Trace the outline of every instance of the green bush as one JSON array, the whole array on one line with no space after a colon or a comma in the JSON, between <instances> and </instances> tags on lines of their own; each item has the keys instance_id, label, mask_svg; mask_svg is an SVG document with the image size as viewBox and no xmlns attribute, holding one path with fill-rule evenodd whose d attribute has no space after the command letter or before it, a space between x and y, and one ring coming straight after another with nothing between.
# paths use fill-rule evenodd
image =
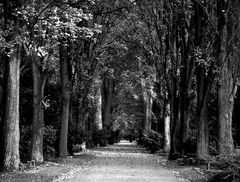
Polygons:
<instances>
[{"instance_id":1,"label":"green bush","mask_svg":"<svg viewBox=\"0 0 240 182\"><path fill-rule=\"evenodd\" d=\"M130 141L131 142L135 139L135 135L133 131L129 130L127 130L124 135L124 139Z\"/></svg>"},{"instance_id":2,"label":"green bush","mask_svg":"<svg viewBox=\"0 0 240 182\"><path fill-rule=\"evenodd\" d=\"M25 163L30 160L31 160L31 151L32 133L32 127L31 125L29 126L22 126L20 132L21 132L20 139L20 157L22 162ZM47 126L43 128L43 150L44 158L47 158L51 156L51 157L56 155L56 145L57 135L56 137L57 130L55 129L51 126Z\"/></svg>"},{"instance_id":3,"label":"green bush","mask_svg":"<svg viewBox=\"0 0 240 182\"><path fill-rule=\"evenodd\" d=\"M119 142L121 138L120 134L120 130L116 130L116 131L111 130L110 135L110 137L108 139L108 143L111 145L115 144L113 143L118 143Z\"/></svg>"},{"instance_id":4,"label":"green bush","mask_svg":"<svg viewBox=\"0 0 240 182\"><path fill-rule=\"evenodd\" d=\"M22 126L20 129L20 134L21 132L20 139L20 146L19 151L20 149L20 154L21 162L25 163L30 160L31 156L31 145L32 139L31 141L32 137L32 126Z\"/></svg>"},{"instance_id":5,"label":"green bush","mask_svg":"<svg viewBox=\"0 0 240 182\"><path fill-rule=\"evenodd\" d=\"M43 132L43 146L44 158L48 158L51 157L56 156L56 145L58 144L57 141L57 129L54 129L52 125L44 127Z\"/></svg>"},{"instance_id":6,"label":"green bush","mask_svg":"<svg viewBox=\"0 0 240 182\"><path fill-rule=\"evenodd\" d=\"M86 142L90 140L90 133L81 129L77 130L75 130L75 131L72 135L73 139L74 137L73 141L74 145L83 143L84 141Z\"/></svg>"},{"instance_id":7,"label":"green bush","mask_svg":"<svg viewBox=\"0 0 240 182\"><path fill-rule=\"evenodd\" d=\"M139 138L138 143L143 146L147 148L151 153L154 153L163 148L164 144L164 137L159 133L152 131L144 131L141 137Z\"/></svg>"},{"instance_id":8,"label":"green bush","mask_svg":"<svg viewBox=\"0 0 240 182\"><path fill-rule=\"evenodd\" d=\"M206 181L211 182L216 182L214 181L223 182L221 181L228 182L240 182L240 156L234 156L228 155L230 156L217 156L212 158L212 161L209 160L208 162L211 162L211 167L216 169L220 172L215 173L212 175L210 175L210 178Z\"/></svg>"},{"instance_id":9,"label":"green bush","mask_svg":"<svg viewBox=\"0 0 240 182\"><path fill-rule=\"evenodd\" d=\"M110 131L106 129L102 129L102 130L95 131L93 135L93 139L94 143L95 146L99 145L102 146L106 146L108 144L108 140L111 136Z\"/></svg>"},{"instance_id":10,"label":"green bush","mask_svg":"<svg viewBox=\"0 0 240 182\"><path fill-rule=\"evenodd\" d=\"M81 129L77 129L79 130L75 130L71 137L73 137L73 144L74 146L84 143L82 142L86 142L86 148L92 148L94 147L94 143L92 138L91 136L91 132L89 131L85 131Z\"/></svg>"},{"instance_id":11,"label":"green bush","mask_svg":"<svg viewBox=\"0 0 240 182\"><path fill-rule=\"evenodd\" d=\"M197 142L196 138L192 137L193 138L189 138L183 142L183 150L185 154L190 154L188 153L195 154L197 153Z\"/></svg>"}]
</instances>

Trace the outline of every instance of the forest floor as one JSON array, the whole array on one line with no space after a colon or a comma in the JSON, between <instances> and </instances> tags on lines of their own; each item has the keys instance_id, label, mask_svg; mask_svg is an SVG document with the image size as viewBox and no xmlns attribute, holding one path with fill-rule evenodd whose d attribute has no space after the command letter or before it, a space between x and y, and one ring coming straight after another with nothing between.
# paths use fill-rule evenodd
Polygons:
<instances>
[{"instance_id":1,"label":"forest floor","mask_svg":"<svg viewBox=\"0 0 240 182\"><path fill-rule=\"evenodd\" d=\"M112 146L104 147L100 147L75 154L74 156L66 159L56 159L51 162L46 162L43 164L32 169L20 172L0 174L0 182L51 182L49 181L57 182L99 182L132 182L136 181L143 182L178 182L201 181L205 178L204 174L200 171L200 168L196 168L192 166L180 166L175 162L168 162L165 157L158 154L150 154L143 148L134 143L130 143L126 141L121 141L121 142Z\"/></svg>"}]
</instances>

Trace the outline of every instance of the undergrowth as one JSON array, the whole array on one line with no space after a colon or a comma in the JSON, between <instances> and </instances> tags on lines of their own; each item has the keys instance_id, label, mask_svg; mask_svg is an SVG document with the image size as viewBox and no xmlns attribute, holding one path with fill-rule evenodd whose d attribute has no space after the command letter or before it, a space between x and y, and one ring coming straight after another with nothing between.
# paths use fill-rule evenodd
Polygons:
<instances>
[{"instance_id":1,"label":"undergrowth","mask_svg":"<svg viewBox=\"0 0 240 182\"><path fill-rule=\"evenodd\" d=\"M158 151L163 148L164 144L164 138L161 134L154 131L144 131L142 136L139 138L138 143L139 144L145 147L152 153L154 153Z\"/></svg>"},{"instance_id":2,"label":"undergrowth","mask_svg":"<svg viewBox=\"0 0 240 182\"><path fill-rule=\"evenodd\" d=\"M211 182L240 182L240 156L232 155L228 155L230 156L217 156L212 158L210 163L212 167L211 168L216 170L216 172L212 174L210 178L206 181Z\"/></svg>"}]
</instances>

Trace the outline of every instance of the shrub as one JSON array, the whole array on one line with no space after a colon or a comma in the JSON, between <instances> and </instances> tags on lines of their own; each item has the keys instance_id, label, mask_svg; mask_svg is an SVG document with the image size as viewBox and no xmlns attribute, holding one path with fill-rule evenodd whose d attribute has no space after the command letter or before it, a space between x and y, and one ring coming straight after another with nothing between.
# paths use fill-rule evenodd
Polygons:
<instances>
[{"instance_id":1,"label":"shrub","mask_svg":"<svg viewBox=\"0 0 240 182\"><path fill-rule=\"evenodd\" d=\"M32 127L31 125L29 126L22 126L20 132L21 132L20 139L20 157L22 162L25 163L30 160L31 160L31 151L32 133ZM43 128L43 150L44 158L47 158L51 156L55 156L56 154L55 145L56 147L56 141L57 137L56 136L57 130L52 127L53 126L47 126Z\"/></svg>"},{"instance_id":2,"label":"shrub","mask_svg":"<svg viewBox=\"0 0 240 182\"><path fill-rule=\"evenodd\" d=\"M111 145L115 143L118 143L119 142L121 138L120 134L120 130L116 130L116 131L111 130L110 135L110 137L108 139L108 143Z\"/></svg>"},{"instance_id":3,"label":"shrub","mask_svg":"<svg viewBox=\"0 0 240 182\"><path fill-rule=\"evenodd\" d=\"M131 143L135 138L134 134L131 130L127 130L125 133L124 138L125 140L129 140Z\"/></svg>"},{"instance_id":4,"label":"shrub","mask_svg":"<svg viewBox=\"0 0 240 182\"><path fill-rule=\"evenodd\" d=\"M56 156L56 145L58 144L57 141L57 129L54 129L53 126L50 125L43 128L43 146L44 158L48 158L51 157Z\"/></svg>"},{"instance_id":5,"label":"shrub","mask_svg":"<svg viewBox=\"0 0 240 182\"><path fill-rule=\"evenodd\" d=\"M191 153L192 154L196 154L197 152L197 142L196 138L189 138L183 142L183 150L185 154Z\"/></svg>"},{"instance_id":6,"label":"shrub","mask_svg":"<svg viewBox=\"0 0 240 182\"><path fill-rule=\"evenodd\" d=\"M31 156L31 143L32 139L31 141L32 135L32 127L31 125L29 126L22 126L20 130L21 135L20 136L20 157L22 162L25 163L30 160Z\"/></svg>"},{"instance_id":7,"label":"shrub","mask_svg":"<svg viewBox=\"0 0 240 182\"><path fill-rule=\"evenodd\" d=\"M73 134L73 139L74 137L73 141L75 142L73 142L75 145L80 144L84 142L87 142L90 138L90 133L81 129L77 130L76 129L74 133Z\"/></svg>"},{"instance_id":8,"label":"shrub","mask_svg":"<svg viewBox=\"0 0 240 182\"><path fill-rule=\"evenodd\" d=\"M80 147L85 141L86 143L86 148L90 148L94 147L94 145L93 141L90 136L91 136L91 133L89 131L85 131L81 129L77 129L79 130L75 130L73 134L70 137L74 138L72 139L73 143L73 152L77 152L81 151Z\"/></svg>"},{"instance_id":9,"label":"shrub","mask_svg":"<svg viewBox=\"0 0 240 182\"><path fill-rule=\"evenodd\" d=\"M210 182L214 182L217 181L222 182L220 181L233 182L240 182L240 156L217 156L212 158L211 166L217 169L220 169L220 171L216 173L215 173L206 181Z\"/></svg>"},{"instance_id":10,"label":"shrub","mask_svg":"<svg viewBox=\"0 0 240 182\"><path fill-rule=\"evenodd\" d=\"M138 142L139 144L144 146L145 147L152 153L154 153L163 148L164 144L164 138L161 134L154 131L144 131L142 136L139 138Z\"/></svg>"},{"instance_id":11,"label":"shrub","mask_svg":"<svg viewBox=\"0 0 240 182\"><path fill-rule=\"evenodd\" d=\"M106 146L108 143L108 139L111 137L110 132L110 131L106 129L102 129L102 130L95 131L93 135L93 137L94 145L98 145L99 144L101 146Z\"/></svg>"}]
</instances>

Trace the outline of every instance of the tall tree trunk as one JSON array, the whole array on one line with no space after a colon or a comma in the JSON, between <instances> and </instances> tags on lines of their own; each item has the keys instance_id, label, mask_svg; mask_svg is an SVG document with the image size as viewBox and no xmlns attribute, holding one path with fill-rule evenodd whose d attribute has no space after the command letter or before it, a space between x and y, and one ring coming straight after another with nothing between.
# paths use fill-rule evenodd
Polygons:
<instances>
[{"instance_id":1,"label":"tall tree trunk","mask_svg":"<svg viewBox=\"0 0 240 182\"><path fill-rule=\"evenodd\" d=\"M176 82L173 87L173 94L171 97L171 104L170 102L171 110L171 116L172 114L170 125L170 143L169 160L173 160L176 159L181 152L180 143L181 143L180 136L180 115L179 104L179 100L176 94Z\"/></svg>"},{"instance_id":2,"label":"tall tree trunk","mask_svg":"<svg viewBox=\"0 0 240 182\"><path fill-rule=\"evenodd\" d=\"M3 93L4 87L3 89L2 85L0 85L0 146L4 146L4 140L3 136L4 138L3 134L4 136L3 125L4 125L3 122L4 124L3 117L4 117L3 114L4 107L3 102ZM0 171L2 170L3 166L3 156L1 155L0 158ZM1 147L0 150L0 154L2 154L4 151L3 152L3 147Z\"/></svg>"},{"instance_id":3,"label":"tall tree trunk","mask_svg":"<svg viewBox=\"0 0 240 182\"><path fill-rule=\"evenodd\" d=\"M151 130L152 120L152 105L153 101L152 98L152 94L151 96L148 92L146 95L145 104L145 128L144 126L145 130L149 131Z\"/></svg>"},{"instance_id":4,"label":"tall tree trunk","mask_svg":"<svg viewBox=\"0 0 240 182\"><path fill-rule=\"evenodd\" d=\"M218 97L219 117L219 146L220 154L232 154L233 150L233 146L232 127L232 115L234 103L234 97L233 90L235 89L233 81L232 74L228 69L226 63L222 68L222 74L223 72L222 78L223 83L219 86L218 91Z\"/></svg>"},{"instance_id":5,"label":"tall tree trunk","mask_svg":"<svg viewBox=\"0 0 240 182\"><path fill-rule=\"evenodd\" d=\"M208 72L208 76L206 76L206 72L205 67L201 66L200 64L197 68L197 76L196 74L197 82L197 107L198 127L198 131L197 146L197 150L198 156L202 158L206 157L209 153L208 147L209 141L208 119L207 105L211 86L213 77L211 71ZM212 69L211 66L210 69Z\"/></svg>"},{"instance_id":6,"label":"tall tree trunk","mask_svg":"<svg viewBox=\"0 0 240 182\"><path fill-rule=\"evenodd\" d=\"M101 86L101 82L99 72L97 72L96 79L96 84L97 84L96 88L95 99L96 105L95 120L95 130L97 131L103 129L102 116L102 101Z\"/></svg>"},{"instance_id":7,"label":"tall tree trunk","mask_svg":"<svg viewBox=\"0 0 240 182\"><path fill-rule=\"evenodd\" d=\"M19 139L20 135L19 128L19 100L20 78L20 70L21 48L21 44L20 46L19 44L14 46L13 51L10 56L8 64L8 70L7 91L6 104L5 108L4 125L4 153L1 155L4 155L4 170L18 170L19 168L19 164L20 160L19 155Z\"/></svg>"},{"instance_id":8,"label":"tall tree trunk","mask_svg":"<svg viewBox=\"0 0 240 182\"><path fill-rule=\"evenodd\" d=\"M4 61L4 65L2 69L3 69L3 78L2 82L0 100L0 132L0 146L4 146L4 120L5 108L6 102L7 84L7 79L8 75L7 70L7 62L6 55L2 56L2 57ZM4 157L3 155L0 155L0 172L3 169ZM4 147L0 147L0 154L3 154L4 152Z\"/></svg>"},{"instance_id":9,"label":"tall tree trunk","mask_svg":"<svg viewBox=\"0 0 240 182\"><path fill-rule=\"evenodd\" d=\"M234 103L234 99L236 87L235 88L233 77L233 73L230 67L231 63L230 64L230 59L228 56L228 39L230 38L228 34L228 13L223 13L231 10L227 8L227 3L219 1L218 3L219 19L218 18L219 42L218 52L219 54L218 59L219 67L219 71L221 75L221 82L218 87L218 106L219 112L218 110L219 128L219 153L223 155L228 154L233 154L233 147L232 126L232 115Z\"/></svg>"},{"instance_id":10,"label":"tall tree trunk","mask_svg":"<svg viewBox=\"0 0 240 182\"><path fill-rule=\"evenodd\" d=\"M84 112L85 108L83 108L83 98L79 98L81 99L78 99L78 103L77 116L77 120L76 129L84 132L86 131L86 122L84 118Z\"/></svg>"},{"instance_id":11,"label":"tall tree trunk","mask_svg":"<svg viewBox=\"0 0 240 182\"><path fill-rule=\"evenodd\" d=\"M32 136L32 142L31 155L31 159L34 160L39 163L43 162L43 137L44 117L44 102L43 104L44 98L44 91L46 80L46 78L42 72L40 64L40 58L35 55L32 55L32 63L33 83L33 115Z\"/></svg>"},{"instance_id":12,"label":"tall tree trunk","mask_svg":"<svg viewBox=\"0 0 240 182\"><path fill-rule=\"evenodd\" d=\"M189 51L185 50L190 48L183 46L182 49L182 53L181 51L182 57L181 69L180 80L180 120L181 124L180 129L180 136L181 144L180 148L182 149L181 153L182 155L185 151L184 150L183 144L189 137L189 116L190 110L189 112L191 101L190 94L191 96L192 79L194 71L194 65L193 60L191 60L187 57L189 57Z\"/></svg>"},{"instance_id":13,"label":"tall tree trunk","mask_svg":"<svg viewBox=\"0 0 240 182\"><path fill-rule=\"evenodd\" d=\"M73 110L73 96L74 95L70 94L69 110L69 120L68 135L68 149L69 155L73 156L73 152L74 136L73 138L74 132L74 125ZM72 91L72 88L71 89Z\"/></svg>"},{"instance_id":14,"label":"tall tree trunk","mask_svg":"<svg viewBox=\"0 0 240 182\"><path fill-rule=\"evenodd\" d=\"M180 96L180 128L180 146L181 150L180 153L182 156L185 152L184 144L189 137L189 107L188 103L189 103L187 94L187 90L186 92L185 90L182 96Z\"/></svg>"},{"instance_id":15,"label":"tall tree trunk","mask_svg":"<svg viewBox=\"0 0 240 182\"><path fill-rule=\"evenodd\" d=\"M180 112L179 93L178 95L179 89L179 80L177 74L178 69L178 65L177 65L179 61L178 59L179 57L177 45L178 39L178 34L177 27L173 27L176 25L176 21L173 25L172 30L173 28L172 32L169 32L168 41L169 53L167 53L171 56L173 68L173 72L174 71L171 75L171 82L169 85L168 92L168 96L170 100L171 119L170 122L170 143L169 160L175 159L179 156L176 156L181 153L180 142L181 144L180 133L180 129L181 125L180 120Z\"/></svg>"},{"instance_id":16,"label":"tall tree trunk","mask_svg":"<svg viewBox=\"0 0 240 182\"><path fill-rule=\"evenodd\" d=\"M106 85L106 98L105 96L106 100L104 106L104 120L103 124L105 128L109 128L111 124L111 111L112 105L113 89L113 77L111 76L110 75L108 79L106 79L105 87Z\"/></svg>"},{"instance_id":17,"label":"tall tree trunk","mask_svg":"<svg viewBox=\"0 0 240 182\"><path fill-rule=\"evenodd\" d=\"M232 115L234 103L234 94L233 96L234 85L233 81L232 74L228 68L226 62L221 69L222 71L222 79L223 83L219 86L218 90L218 94L219 120L219 152L224 155L227 154L232 154L233 150L233 146L232 127ZM220 59L224 59L221 56L224 56L222 52L220 58Z\"/></svg>"},{"instance_id":18,"label":"tall tree trunk","mask_svg":"<svg viewBox=\"0 0 240 182\"><path fill-rule=\"evenodd\" d=\"M197 148L197 153L200 158L203 158L209 155L209 151L208 146L209 142L209 135L207 115L208 115L207 110L207 105L205 102L204 105L201 107L199 116L198 121L198 131Z\"/></svg>"},{"instance_id":19,"label":"tall tree trunk","mask_svg":"<svg viewBox=\"0 0 240 182\"><path fill-rule=\"evenodd\" d=\"M183 86L187 83L185 82L182 83L183 79L181 76L184 75L182 71L187 68L182 66L180 70L179 66L183 64L183 60L180 59L180 52L184 52L184 47L184 45L181 46L183 48L181 51L180 49L181 42L180 41L178 37L180 36L180 28L178 22L178 20L171 15L170 14L172 21L172 25L168 33L167 42L167 47L168 52L167 52L172 60L171 65L173 71L170 75L171 82L170 82L168 90L170 102L171 117L170 128L170 146L169 157L168 157L170 160L178 158L181 154L182 153L182 149L181 144L182 146L183 132L185 133L181 127L182 127L181 112L181 104L183 104L181 101L181 97ZM178 75L179 70L180 71L180 75Z\"/></svg>"},{"instance_id":20,"label":"tall tree trunk","mask_svg":"<svg viewBox=\"0 0 240 182\"><path fill-rule=\"evenodd\" d=\"M209 140L208 117L208 100L213 81L214 77L212 70L213 63L209 63L212 65L207 70L205 66L201 64L196 64L196 68L197 98L197 110L196 112L198 121L197 122L198 133L197 140L197 153L200 158L203 158L209 155ZM203 50L207 49L205 47L208 42L205 42L205 36L206 38L205 30L208 28L205 22L207 20L206 19L203 7L198 4L200 3L195 2L194 5L194 16L193 14L194 28L195 34L194 41L195 47L197 47L201 49L199 50Z\"/></svg>"},{"instance_id":21,"label":"tall tree trunk","mask_svg":"<svg viewBox=\"0 0 240 182\"><path fill-rule=\"evenodd\" d=\"M182 83L187 81L185 76L181 76L182 81L180 87L180 119L181 125L180 129L181 145L188 139L189 133L189 107L188 94L189 90L187 88L186 83ZM184 69L182 75L185 74L186 74L187 69ZM183 150L182 146L181 147Z\"/></svg>"},{"instance_id":22,"label":"tall tree trunk","mask_svg":"<svg viewBox=\"0 0 240 182\"><path fill-rule=\"evenodd\" d=\"M3 115L4 111L3 112L4 108L3 103L4 97L3 99L4 91L4 83L2 83L4 82L0 83L0 125L1 127L1 123L3 119ZM3 76L4 78L4 75Z\"/></svg>"},{"instance_id":23,"label":"tall tree trunk","mask_svg":"<svg viewBox=\"0 0 240 182\"><path fill-rule=\"evenodd\" d=\"M169 152L170 150L170 112L171 114L170 108L170 104L168 100L166 100L165 109L164 127L164 138L165 136L164 150L165 152Z\"/></svg>"},{"instance_id":24,"label":"tall tree trunk","mask_svg":"<svg viewBox=\"0 0 240 182\"><path fill-rule=\"evenodd\" d=\"M180 19L185 19L183 20L187 23L182 24L178 21L179 31L179 36L181 37L179 41L180 47L181 58L180 79L180 110L181 116L180 114L181 126L180 130L181 146L181 150L182 148L181 154L185 153L184 149L183 144L189 137L189 115L190 111L189 111L191 104L191 94L193 79L195 65L194 61L192 57L193 41L191 40L192 36L193 38L192 31L189 31L189 29L193 29L193 16L189 17L186 17L185 12L187 3L186 1L182 1L182 11L180 15L179 16ZM185 26L189 23L189 27Z\"/></svg>"},{"instance_id":25,"label":"tall tree trunk","mask_svg":"<svg viewBox=\"0 0 240 182\"><path fill-rule=\"evenodd\" d=\"M59 156L65 158L66 158L68 154L67 145L68 132L69 116L69 112L70 92L70 81L68 57L68 47L64 45L61 43L59 49L60 47L60 60L61 88L61 92L62 96L61 101L61 128L60 132L59 151Z\"/></svg>"},{"instance_id":26,"label":"tall tree trunk","mask_svg":"<svg viewBox=\"0 0 240 182\"><path fill-rule=\"evenodd\" d=\"M152 113L152 101L153 103L152 98L152 90L147 90L146 85L146 80L143 78L142 77L141 81L143 92L144 108L145 115L144 124L144 130L149 131L151 131Z\"/></svg>"}]
</instances>

